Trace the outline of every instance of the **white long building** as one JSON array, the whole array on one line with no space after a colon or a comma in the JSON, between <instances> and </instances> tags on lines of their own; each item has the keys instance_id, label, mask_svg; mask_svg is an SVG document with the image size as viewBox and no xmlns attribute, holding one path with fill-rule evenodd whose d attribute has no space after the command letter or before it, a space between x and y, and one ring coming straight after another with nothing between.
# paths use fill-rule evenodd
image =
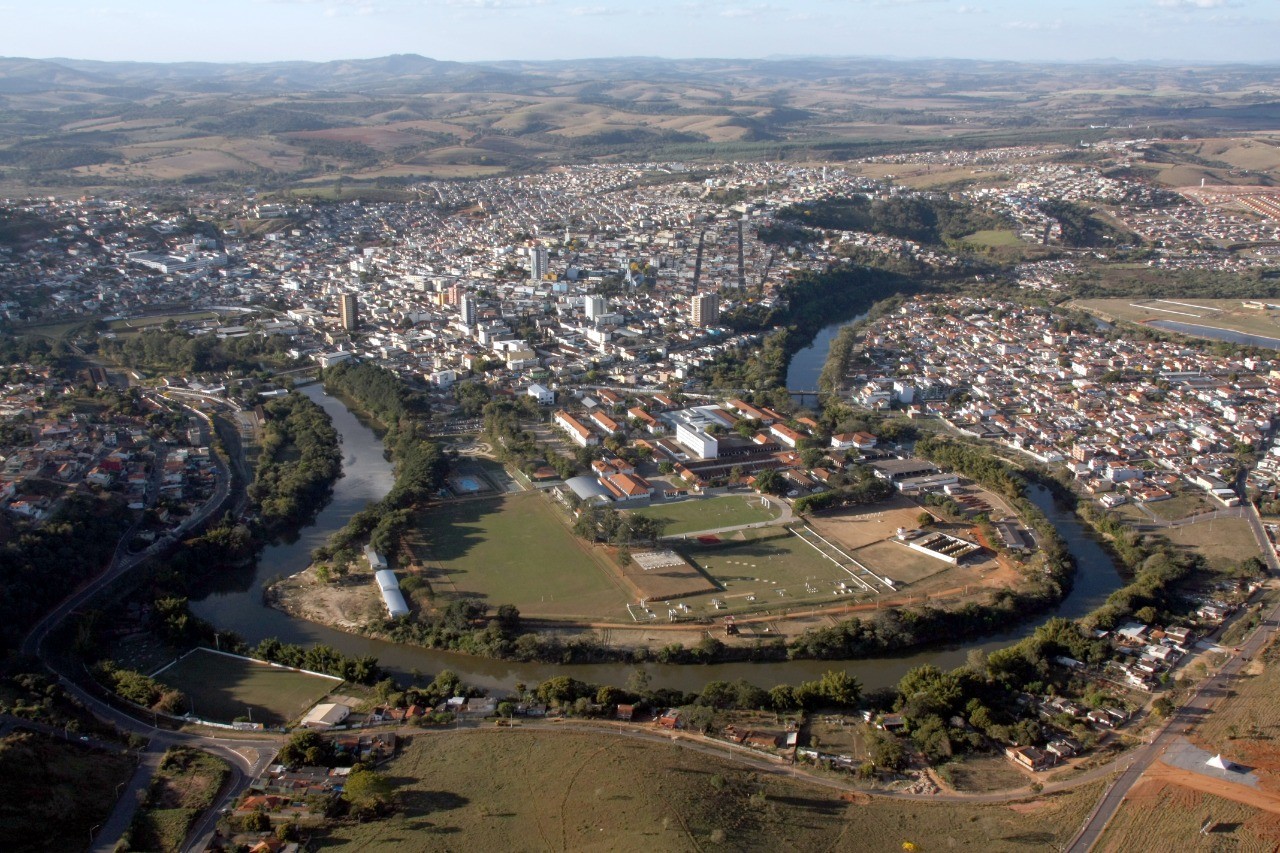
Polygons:
<instances>
[{"instance_id":1,"label":"white long building","mask_svg":"<svg viewBox=\"0 0 1280 853\"><path fill-rule=\"evenodd\" d=\"M390 618L397 618L408 614L409 610L402 593L398 581L394 572L388 569L383 569L375 572L375 577L387 608Z\"/></svg>"}]
</instances>

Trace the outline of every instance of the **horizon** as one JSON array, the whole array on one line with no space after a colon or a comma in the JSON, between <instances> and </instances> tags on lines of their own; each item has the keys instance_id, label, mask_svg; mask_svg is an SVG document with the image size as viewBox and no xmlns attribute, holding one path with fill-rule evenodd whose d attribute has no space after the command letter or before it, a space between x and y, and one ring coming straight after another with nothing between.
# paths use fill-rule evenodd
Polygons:
<instances>
[{"instance_id":1,"label":"horizon","mask_svg":"<svg viewBox=\"0 0 1280 853\"><path fill-rule=\"evenodd\" d=\"M857 48L875 45L878 57L899 61L953 60L1076 63L1277 64L1274 46L1280 33L1280 4L1262 0L1078 0L1069 7L1032 8L1014 0L852 0L841 5L825 0L798 0L784 5L723 0L658 0L642 10L611 0L584 5L578 0L230 0L218 6L140 0L124 10L82 0L56 0L38 7L21 7L0 1L8 26L0 38L0 56L101 61L244 63L338 61L356 56L418 55L459 62L546 62L653 57L674 61L696 59L844 58L865 56Z\"/></svg>"},{"instance_id":2,"label":"horizon","mask_svg":"<svg viewBox=\"0 0 1280 853\"><path fill-rule=\"evenodd\" d=\"M15 61L158 65L200 65L221 66L244 65L311 64L317 65L348 62L366 62L400 57L421 59L433 62L483 66L517 63L548 64L643 61L650 62L837 62L934 63L953 62L1053 66L1099 66L1116 65L1177 67L1218 67L1245 66L1259 68L1280 67L1280 57L1268 60L1147 58L1091 57L1076 59L1020 59L974 56L924 55L913 56L874 54L795 54L755 56L713 55L671 56L652 54L610 55L585 55L577 57L521 58L454 60L416 52L398 52L366 55L339 55L319 58L231 59L105 59L97 57L65 55L34 56L30 55L0 54L0 60Z\"/></svg>"}]
</instances>

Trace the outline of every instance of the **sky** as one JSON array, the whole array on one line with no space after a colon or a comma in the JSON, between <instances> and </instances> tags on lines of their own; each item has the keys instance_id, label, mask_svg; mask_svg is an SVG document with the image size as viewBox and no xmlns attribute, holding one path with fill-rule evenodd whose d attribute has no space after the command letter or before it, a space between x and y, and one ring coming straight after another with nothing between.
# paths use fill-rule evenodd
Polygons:
<instances>
[{"instance_id":1,"label":"sky","mask_svg":"<svg viewBox=\"0 0 1280 853\"><path fill-rule=\"evenodd\" d=\"M416 53L436 59L466 61L569 59L620 56L702 57L869 56L1070 61L1101 59L1280 63L1280 0L827 0L380 0L26 0L0 0L0 55L138 61L232 61L325 60Z\"/></svg>"}]
</instances>

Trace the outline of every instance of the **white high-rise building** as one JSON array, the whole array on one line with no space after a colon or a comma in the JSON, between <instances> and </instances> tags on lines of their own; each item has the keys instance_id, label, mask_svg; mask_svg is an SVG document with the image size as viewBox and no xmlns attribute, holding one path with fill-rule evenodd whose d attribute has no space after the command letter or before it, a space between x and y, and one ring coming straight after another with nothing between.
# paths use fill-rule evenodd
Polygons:
<instances>
[{"instance_id":1,"label":"white high-rise building","mask_svg":"<svg viewBox=\"0 0 1280 853\"><path fill-rule=\"evenodd\" d=\"M602 316L607 313L607 301L604 296L593 295L585 297L584 304L584 310L587 319L593 320Z\"/></svg>"},{"instance_id":2,"label":"white high-rise building","mask_svg":"<svg viewBox=\"0 0 1280 853\"><path fill-rule=\"evenodd\" d=\"M476 302L474 297L468 294L461 297L459 301L459 307L460 319L463 324L468 326L472 326L476 325L477 315Z\"/></svg>"},{"instance_id":3,"label":"white high-rise building","mask_svg":"<svg viewBox=\"0 0 1280 853\"><path fill-rule=\"evenodd\" d=\"M529 254L529 268L531 280L536 282L544 279L548 271L548 250L544 247L538 246L530 249Z\"/></svg>"}]
</instances>

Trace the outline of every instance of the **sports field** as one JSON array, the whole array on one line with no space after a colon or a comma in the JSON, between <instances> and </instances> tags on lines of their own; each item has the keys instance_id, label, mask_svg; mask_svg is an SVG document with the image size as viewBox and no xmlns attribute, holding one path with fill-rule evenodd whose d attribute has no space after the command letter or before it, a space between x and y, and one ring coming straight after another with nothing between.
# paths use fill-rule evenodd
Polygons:
<instances>
[{"instance_id":1,"label":"sports field","mask_svg":"<svg viewBox=\"0 0 1280 853\"><path fill-rule=\"evenodd\" d=\"M698 532L746 524L770 521L778 517L780 511L771 503L762 504L760 498L734 495L711 498L694 498L632 510L628 513L664 521L663 534L667 536Z\"/></svg>"},{"instance_id":2,"label":"sports field","mask_svg":"<svg viewBox=\"0 0 1280 853\"><path fill-rule=\"evenodd\" d=\"M633 598L603 553L573 535L544 496L531 492L491 499L440 504L419 517L420 534L410 539L417 561L427 567L427 577L437 598L446 596L481 599L493 607L514 603L523 615L538 617L595 617L609 619L627 619L625 605Z\"/></svg>"},{"instance_id":3,"label":"sports field","mask_svg":"<svg viewBox=\"0 0 1280 853\"><path fill-rule=\"evenodd\" d=\"M251 717L252 721L269 725L280 725L297 718L341 683L340 679L306 674L243 658L229 656L205 649L197 649L154 677L159 681L181 691L190 699L190 710L198 717L216 722L231 722L240 717Z\"/></svg>"},{"instance_id":4,"label":"sports field","mask_svg":"<svg viewBox=\"0 0 1280 853\"><path fill-rule=\"evenodd\" d=\"M688 558L725 589L715 597L725 602L727 609L736 610L788 605L801 600L833 600L837 589L836 584L850 580L850 575L798 537L777 528L780 536L755 541L708 547L691 546L684 552Z\"/></svg>"}]
</instances>

